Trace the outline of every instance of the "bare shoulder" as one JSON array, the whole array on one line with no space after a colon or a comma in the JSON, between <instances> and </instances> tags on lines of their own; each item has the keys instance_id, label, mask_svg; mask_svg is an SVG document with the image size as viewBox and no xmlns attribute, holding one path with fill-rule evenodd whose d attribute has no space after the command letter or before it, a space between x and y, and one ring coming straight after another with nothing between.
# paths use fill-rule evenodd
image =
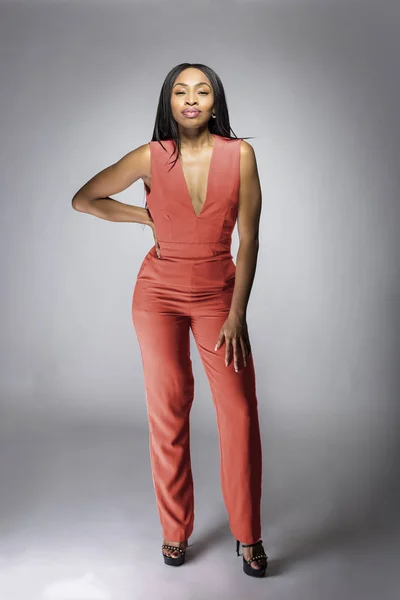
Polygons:
<instances>
[{"instance_id":1,"label":"bare shoulder","mask_svg":"<svg viewBox=\"0 0 400 600\"><path fill-rule=\"evenodd\" d=\"M78 196L89 198L104 198L119 193L127 188L141 177L147 184L150 178L150 150L149 143L141 145L125 154L114 163L106 167L97 173L76 192L74 198Z\"/></svg>"},{"instance_id":2,"label":"bare shoulder","mask_svg":"<svg viewBox=\"0 0 400 600\"><path fill-rule=\"evenodd\" d=\"M121 172L126 173L127 177L131 176L133 180L142 179L146 185L151 185L151 156L150 143L148 142L133 149L120 158L115 167Z\"/></svg>"},{"instance_id":3,"label":"bare shoulder","mask_svg":"<svg viewBox=\"0 0 400 600\"><path fill-rule=\"evenodd\" d=\"M240 148L240 157L244 159L245 160L250 160L250 161L255 158L255 152L253 147L250 143L245 140L241 139Z\"/></svg>"},{"instance_id":4,"label":"bare shoulder","mask_svg":"<svg viewBox=\"0 0 400 600\"><path fill-rule=\"evenodd\" d=\"M150 143L148 142L137 147L133 149L120 158L117 164L118 164L123 168L130 170L134 170L138 177L150 177Z\"/></svg>"},{"instance_id":5,"label":"bare shoulder","mask_svg":"<svg viewBox=\"0 0 400 600\"><path fill-rule=\"evenodd\" d=\"M242 175L251 175L257 173L257 165L255 152L253 146L247 141L242 139L240 146L240 169Z\"/></svg>"},{"instance_id":6,"label":"bare shoulder","mask_svg":"<svg viewBox=\"0 0 400 600\"><path fill-rule=\"evenodd\" d=\"M253 146L247 141L243 139L241 139L240 148L241 153L252 152L254 152Z\"/></svg>"}]
</instances>

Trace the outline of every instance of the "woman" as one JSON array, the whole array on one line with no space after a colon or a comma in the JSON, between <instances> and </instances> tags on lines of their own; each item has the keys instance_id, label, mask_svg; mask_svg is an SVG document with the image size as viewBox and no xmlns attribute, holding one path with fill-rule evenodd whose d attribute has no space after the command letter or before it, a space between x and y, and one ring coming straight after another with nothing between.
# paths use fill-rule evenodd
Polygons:
<instances>
[{"instance_id":1,"label":"woman","mask_svg":"<svg viewBox=\"0 0 400 600\"><path fill-rule=\"evenodd\" d=\"M139 269L132 299L132 318L140 347L144 375L149 426L152 473L159 516L164 536L162 550L166 564L177 566L183 564L188 541L194 527L194 504L189 437L189 416L194 394L194 384L190 354L189 331L193 333L210 385L216 411L220 442L221 482L231 530L236 539L237 557L241 542L243 549L243 569L247 574L260 577L266 573L267 557L262 546L260 514L262 472L262 456L253 360L246 321L246 309L256 269L261 193L255 156L252 146L240 138L232 137L223 85L214 70L202 64L183 63L170 70L162 86L152 140L130 152L89 180L75 195L72 202L75 209L108 220L141 223L151 227L155 243L146 255ZM123 204L108 197L125 189L140 178L144 181L147 200L145 208ZM230 251L231 235L237 219L240 244L235 267Z\"/></svg>"}]
</instances>

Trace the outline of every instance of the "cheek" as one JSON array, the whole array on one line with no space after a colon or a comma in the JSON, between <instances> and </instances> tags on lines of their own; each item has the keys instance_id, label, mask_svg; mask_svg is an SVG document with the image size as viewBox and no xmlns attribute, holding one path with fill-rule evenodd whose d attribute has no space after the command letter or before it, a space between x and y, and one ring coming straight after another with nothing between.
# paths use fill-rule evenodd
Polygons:
<instances>
[{"instance_id":1,"label":"cheek","mask_svg":"<svg viewBox=\"0 0 400 600\"><path fill-rule=\"evenodd\" d=\"M175 100L171 100L171 108L172 114L175 119L179 118L180 114L180 107L179 103Z\"/></svg>"}]
</instances>

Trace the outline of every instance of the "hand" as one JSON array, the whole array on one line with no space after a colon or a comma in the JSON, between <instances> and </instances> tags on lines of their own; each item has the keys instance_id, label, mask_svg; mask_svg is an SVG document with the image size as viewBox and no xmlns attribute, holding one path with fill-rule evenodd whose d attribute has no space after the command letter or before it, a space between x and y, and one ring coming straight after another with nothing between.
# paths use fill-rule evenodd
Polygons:
<instances>
[{"instance_id":1,"label":"hand","mask_svg":"<svg viewBox=\"0 0 400 600\"><path fill-rule=\"evenodd\" d=\"M155 242L156 251L158 258L161 258L160 245L159 247L158 239L156 234L154 221L152 219L149 212L150 219L151 219L149 223L148 224L150 228L151 228L153 233L153 237Z\"/></svg>"},{"instance_id":2,"label":"hand","mask_svg":"<svg viewBox=\"0 0 400 600\"><path fill-rule=\"evenodd\" d=\"M233 348L234 365L235 371L238 372L239 368L239 350L242 356L244 366L247 367L247 358L251 355L251 350L246 319L233 315L229 315L221 328L215 350L216 350L223 344L224 340L226 344L225 357L225 365L228 366L230 364L232 356L232 350Z\"/></svg>"}]
</instances>

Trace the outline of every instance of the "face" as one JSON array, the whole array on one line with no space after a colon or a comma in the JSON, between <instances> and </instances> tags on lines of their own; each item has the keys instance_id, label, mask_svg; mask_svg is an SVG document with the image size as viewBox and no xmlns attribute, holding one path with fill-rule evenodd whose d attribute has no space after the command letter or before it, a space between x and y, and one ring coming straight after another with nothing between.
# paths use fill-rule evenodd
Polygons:
<instances>
[{"instance_id":1,"label":"face","mask_svg":"<svg viewBox=\"0 0 400 600\"><path fill-rule=\"evenodd\" d=\"M214 96L210 81L203 72L195 68L188 68L181 72L175 80L172 88L171 99L171 106L173 117L181 127L188 129L197 129L206 126L213 112L214 102ZM192 109L194 112L185 114L184 111Z\"/></svg>"}]
</instances>

